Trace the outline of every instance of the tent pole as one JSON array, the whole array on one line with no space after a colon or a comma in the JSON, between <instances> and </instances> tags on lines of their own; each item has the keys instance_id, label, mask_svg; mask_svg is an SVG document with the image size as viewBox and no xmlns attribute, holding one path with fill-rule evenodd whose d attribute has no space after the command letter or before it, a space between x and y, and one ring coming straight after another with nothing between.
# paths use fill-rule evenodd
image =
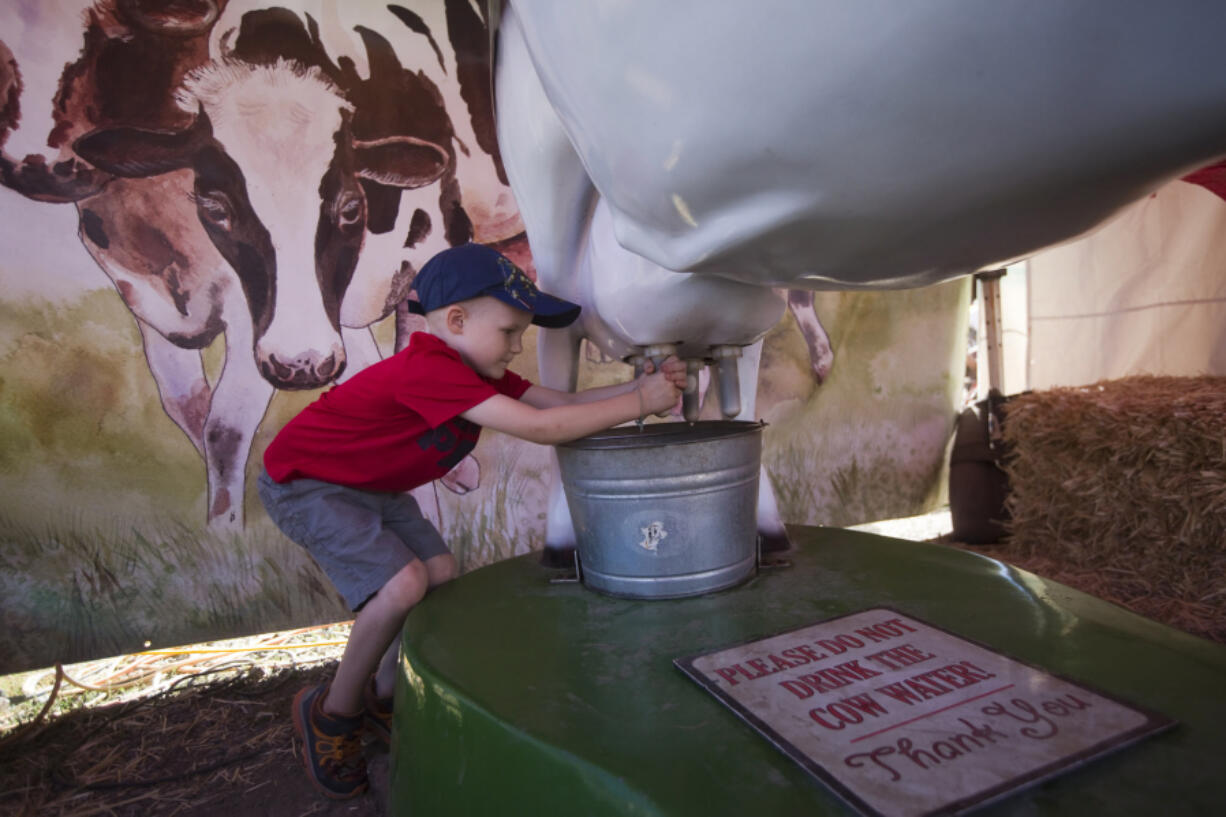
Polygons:
<instances>
[{"instance_id":1,"label":"tent pole","mask_svg":"<svg viewBox=\"0 0 1226 817\"><path fill-rule=\"evenodd\" d=\"M1005 268L976 273L974 277L980 284L985 331L984 343L980 347L980 351L986 349L989 390L1002 391L1003 381L1003 339L1001 303L1001 278L1007 273ZM981 372L984 362L981 358L979 368Z\"/></svg>"}]
</instances>

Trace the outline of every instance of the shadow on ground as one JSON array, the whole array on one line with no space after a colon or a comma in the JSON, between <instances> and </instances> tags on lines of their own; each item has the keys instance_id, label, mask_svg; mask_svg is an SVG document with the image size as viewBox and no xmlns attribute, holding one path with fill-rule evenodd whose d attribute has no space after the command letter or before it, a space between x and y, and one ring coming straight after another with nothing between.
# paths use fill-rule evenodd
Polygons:
<instances>
[{"instance_id":1,"label":"shadow on ground","mask_svg":"<svg viewBox=\"0 0 1226 817\"><path fill-rule=\"evenodd\" d=\"M291 700L298 689L329 677L335 665L325 664L306 671L287 671L271 677L258 668L222 681L201 681L152 697L122 704L85 708L60 716L36 734L15 730L0 745L0 813L17 817L61 817L173 815L177 817L286 817L302 815L329 817L382 817L386 812L388 754L366 744L372 791L352 800L334 801L321 796L310 784L299 761L301 745L295 736L289 715Z\"/></svg>"}]
</instances>

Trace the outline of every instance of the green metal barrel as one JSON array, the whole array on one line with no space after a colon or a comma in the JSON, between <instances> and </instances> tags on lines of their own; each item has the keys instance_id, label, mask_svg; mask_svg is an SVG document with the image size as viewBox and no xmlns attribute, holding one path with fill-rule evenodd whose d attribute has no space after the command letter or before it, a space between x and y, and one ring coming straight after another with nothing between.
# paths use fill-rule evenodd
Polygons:
<instances>
[{"instance_id":1,"label":"green metal barrel","mask_svg":"<svg viewBox=\"0 0 1226 817\"><path fill-rule=\"evenodd\" d=\"M557 583L534 553L479 569L433 591L409 616L404 633L392 748L389 814L438 817L481 815L651 816L842 815L851 813L844 802L673 665L674 660L773 635L857 611L884 606L1175 720L1178 726L977 810L986 817L1064 817L1217 814L1226 800L1226 648L1148 620L1106 602L975 553L835 529L792 527L792 567L766 570L730 590L677 600L632 600L596 593L578 583Z\"/></svg>"}]
</instances>

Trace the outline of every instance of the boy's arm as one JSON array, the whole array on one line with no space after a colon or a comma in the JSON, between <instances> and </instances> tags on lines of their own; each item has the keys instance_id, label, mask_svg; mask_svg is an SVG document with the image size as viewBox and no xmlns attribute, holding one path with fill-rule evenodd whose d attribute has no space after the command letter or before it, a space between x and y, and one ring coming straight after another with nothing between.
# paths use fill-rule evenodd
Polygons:
<instances>
[{"instance_id":1,"label":"boy's arm","mask_svg":"<svg viewBox=\"0 0 1226 817\"><path fill-rule=\"evenodd\" d=\"M681 392L665 372L661 371L605 390L618 389L617 393L595 400L540 407L503 395L495 395L462 413L462 417L481 426L499 431L536 443L551 445L567 442L646 415L668 410L675 405ZM534 385L525 395L538 388Z\"/></svg>"},{"instance_id":2,"label":"boy's arm","mask_svg":"<svg viewBox=\"0 0 1226 817\"><path fill-rule=\"evenodd\" d=\"M591 403L633 391L641 378L623 383L589 389L578 392L569 392L552 389L534 383L519 399L524 402L539 409L561 406ZM684 389L686 374L685 362L671 356L661 363L661 371L680 389ZM655 370L652 363L649 359L645 364L645 374L651 374Z\"/></svg>"},{"instance_id":3,"label":"boy's arm","mask_svg":"<svg viewBox=\"0 0 1226 817\"><path fill-rule=\"evenodd\" d=\"M633 391L637 383L636 379L623 383L589 389L578 392L565 392L534 384L519 398L522 402L539 409L570 405L576 405L598 401Z\"/></svg>"}]
</instances>

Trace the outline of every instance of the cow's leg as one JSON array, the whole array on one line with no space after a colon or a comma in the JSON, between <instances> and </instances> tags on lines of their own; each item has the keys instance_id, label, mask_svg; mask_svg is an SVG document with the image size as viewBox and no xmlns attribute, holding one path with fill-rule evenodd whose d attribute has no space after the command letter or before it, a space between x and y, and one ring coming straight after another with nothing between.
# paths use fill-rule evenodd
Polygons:
<instances>
[{"instance_id":1,"label":"cow's leg","mask_svg":"<svg viewBox=\"0 0 1226 817\"><path fill-rule=\"evenodd\" d=\"M397 305L395 322L395 352L401 351L408 346L411 336L415 332L426 331L427 325L424 316L410 312L407 300Z\"/></svg>"},{"instance_id":2,"label":"cow's leg","mask_svg":"<svg viewBox=\"0 0 1226 817\"><path fill-rule=\"evenodd\" d=\"M791 543L780 514L776 497L764 465L760 473L757 521L763 552L776 552L790 550ZM763 340L744 348L738 364L742 412L732 419L751 422L756 420L756 398Z\"/></svg>"},{"instance_id":3,"label":"cow's leg","mask_svg":"<svg viewBox=\"0 0 1226 817\"><path fill-rule=\"evenodd\" d=\"M545 543L541 561L547 566L556 567L564 567L573 564L574 554L576 547L576 534L562 483L556 450L550 449L552 479L547 507Z\"/></svg>"},{"instance_id":4,"label":"cow's leg","mask_svg":"<svg viewBox=\"0 0 1226 817\"><path fill-rule=\"evenodd\" d=\"M204 231L182 230L178 227L199 223L191 196L191 171L161 177L158 181L115 179L101 194L79 204L82 244L109 278L138 322L149 366L166 413L178 424L205 459L209 499L207 518L211 526L241 524L242 482L241 463L245 461L254 425L241 434L229 433L228 418L242 415L246 401L255 401L254 423L258 423L272 390L256 371L252 351L250 317L239 283ZM234 333L228 332L225 367L211 389L205 377L200 352L237 321L246 328L235 348ZM250 387L241 383L244 368L252 374ZM236 496L237 514L231 518L232 498Z\"/></svg>"},{"instance_id":5,"label":"cow's leg","mask_svg":"<svg viewBox=\"0 0 1226 817\"><path fill-rule=\"evenodd\" d=\"M480 484L480 465L477 459L470 454L465 457L450 471L439 480L447 489L459 495L464 495L476 489Z\"/></svg>"},{"instance_id":6,"label":"cow's leg","mask_svg":"<svg viewBox=\"0 0 1226 817\"><path fill-rule=\"evenodd\" d=\"M834 363L834 354L829 338L816 313L814 305L814 295L812 291L804 290L787 290L788 306L806 342L808 348L811 368L816 382L820 385L828 376Z\"/></svg>"},{"instance_id":7,"label":"cow's leg","mask_svg":"<svg viewBox=\"0 0 1226 817\"><path fill-rule=\"evenodd\" d=\"M574 391L577 387L580 346L583 337L576 328L547 329L541 328L537 338L540 378L542 386L565 391ZM573 564L573 556L576 545L576 535L561 480L556 451L551 449L552 474L546 520L545 545L541 562L551 566L564 566Z\"/></svg>"},{"instance_id":8,"label":"cow's leg","mask_svg":"<svg viewBox=\"0 0 1226 817\"><path fill-rule=\"evenodd\" d=\"M561 297L572 297L578 251L595 190L536 74L513 6L507 6L501 18L495 80L498 113L497 122L499 148L531 247L539 287Z\"/></svg>"},{"instance_id":9,"label":"cow's leg","mask_svg":"<svg viewBox=\"0 0 1226 817\"><path fill-rule=\"evenodd\" d=\"M515 196L531 247L539 287L561 297L575 297L579 249L595 190L536 74L513 7L507 5L501 18L495 75L498 141L503 162ZM580 328L561 330L541 330L538 336L538 358L542 386L573 391L577 381ZM562 487L555 454L547 515L544 560L545 564L571 564L575 545L575 534Z\"/></svg>"},{"instance_id":10,"label":"cow's leg","mask_svg":"<svg viewBox=\"0 0 1226 817\"><path fill-rule=\"evenodd\" d=\"M212 396L212 390L204 371L201 353L198 349L187 349L177 346L143 321L137 320L141 334L146 360L157 387L163 408L172 421L183 431L200 454L204 456L204 431Z\"/></svg>"},{"instance_id":11,"label":"cow's leg","mask_svg":"<svg viewBox=\"0 0 1226 817\"><path fill-rule=\"evenodd\" d=\"M425 518L433 524L438 531L446 537L442 525L441 505L438 498L437 481L433 481L419 486L408 493L417 501L417 502Z\"/></svg>"},{"instance_id":12,"label":"cow's leg","mask_svg":"<svg viewBox=\"0 0 1226 817\"><path fill-rule=\"evenodd\" d=\"M210 528L218 530L240 530L244 524L245 469L253 437L275 389L259 372L253 353L253 335L250 317L245 299L230 298L223 311L227 320L225 363L214 389L212 403L204 434L208 489L208 521Z\"/></svg>"},{"instance_id":13,"label":"cow's leg","mask_svg":"<svg viewBox=\"0 0 1226 817\"><path fill-rule=\"evenodd\" d=\"M370 327L352 328L341 326L341 334L345 350L346 368L336 382L343 382L368 366L382 359L382 355Z\"/></svg>"}]
</instances>

